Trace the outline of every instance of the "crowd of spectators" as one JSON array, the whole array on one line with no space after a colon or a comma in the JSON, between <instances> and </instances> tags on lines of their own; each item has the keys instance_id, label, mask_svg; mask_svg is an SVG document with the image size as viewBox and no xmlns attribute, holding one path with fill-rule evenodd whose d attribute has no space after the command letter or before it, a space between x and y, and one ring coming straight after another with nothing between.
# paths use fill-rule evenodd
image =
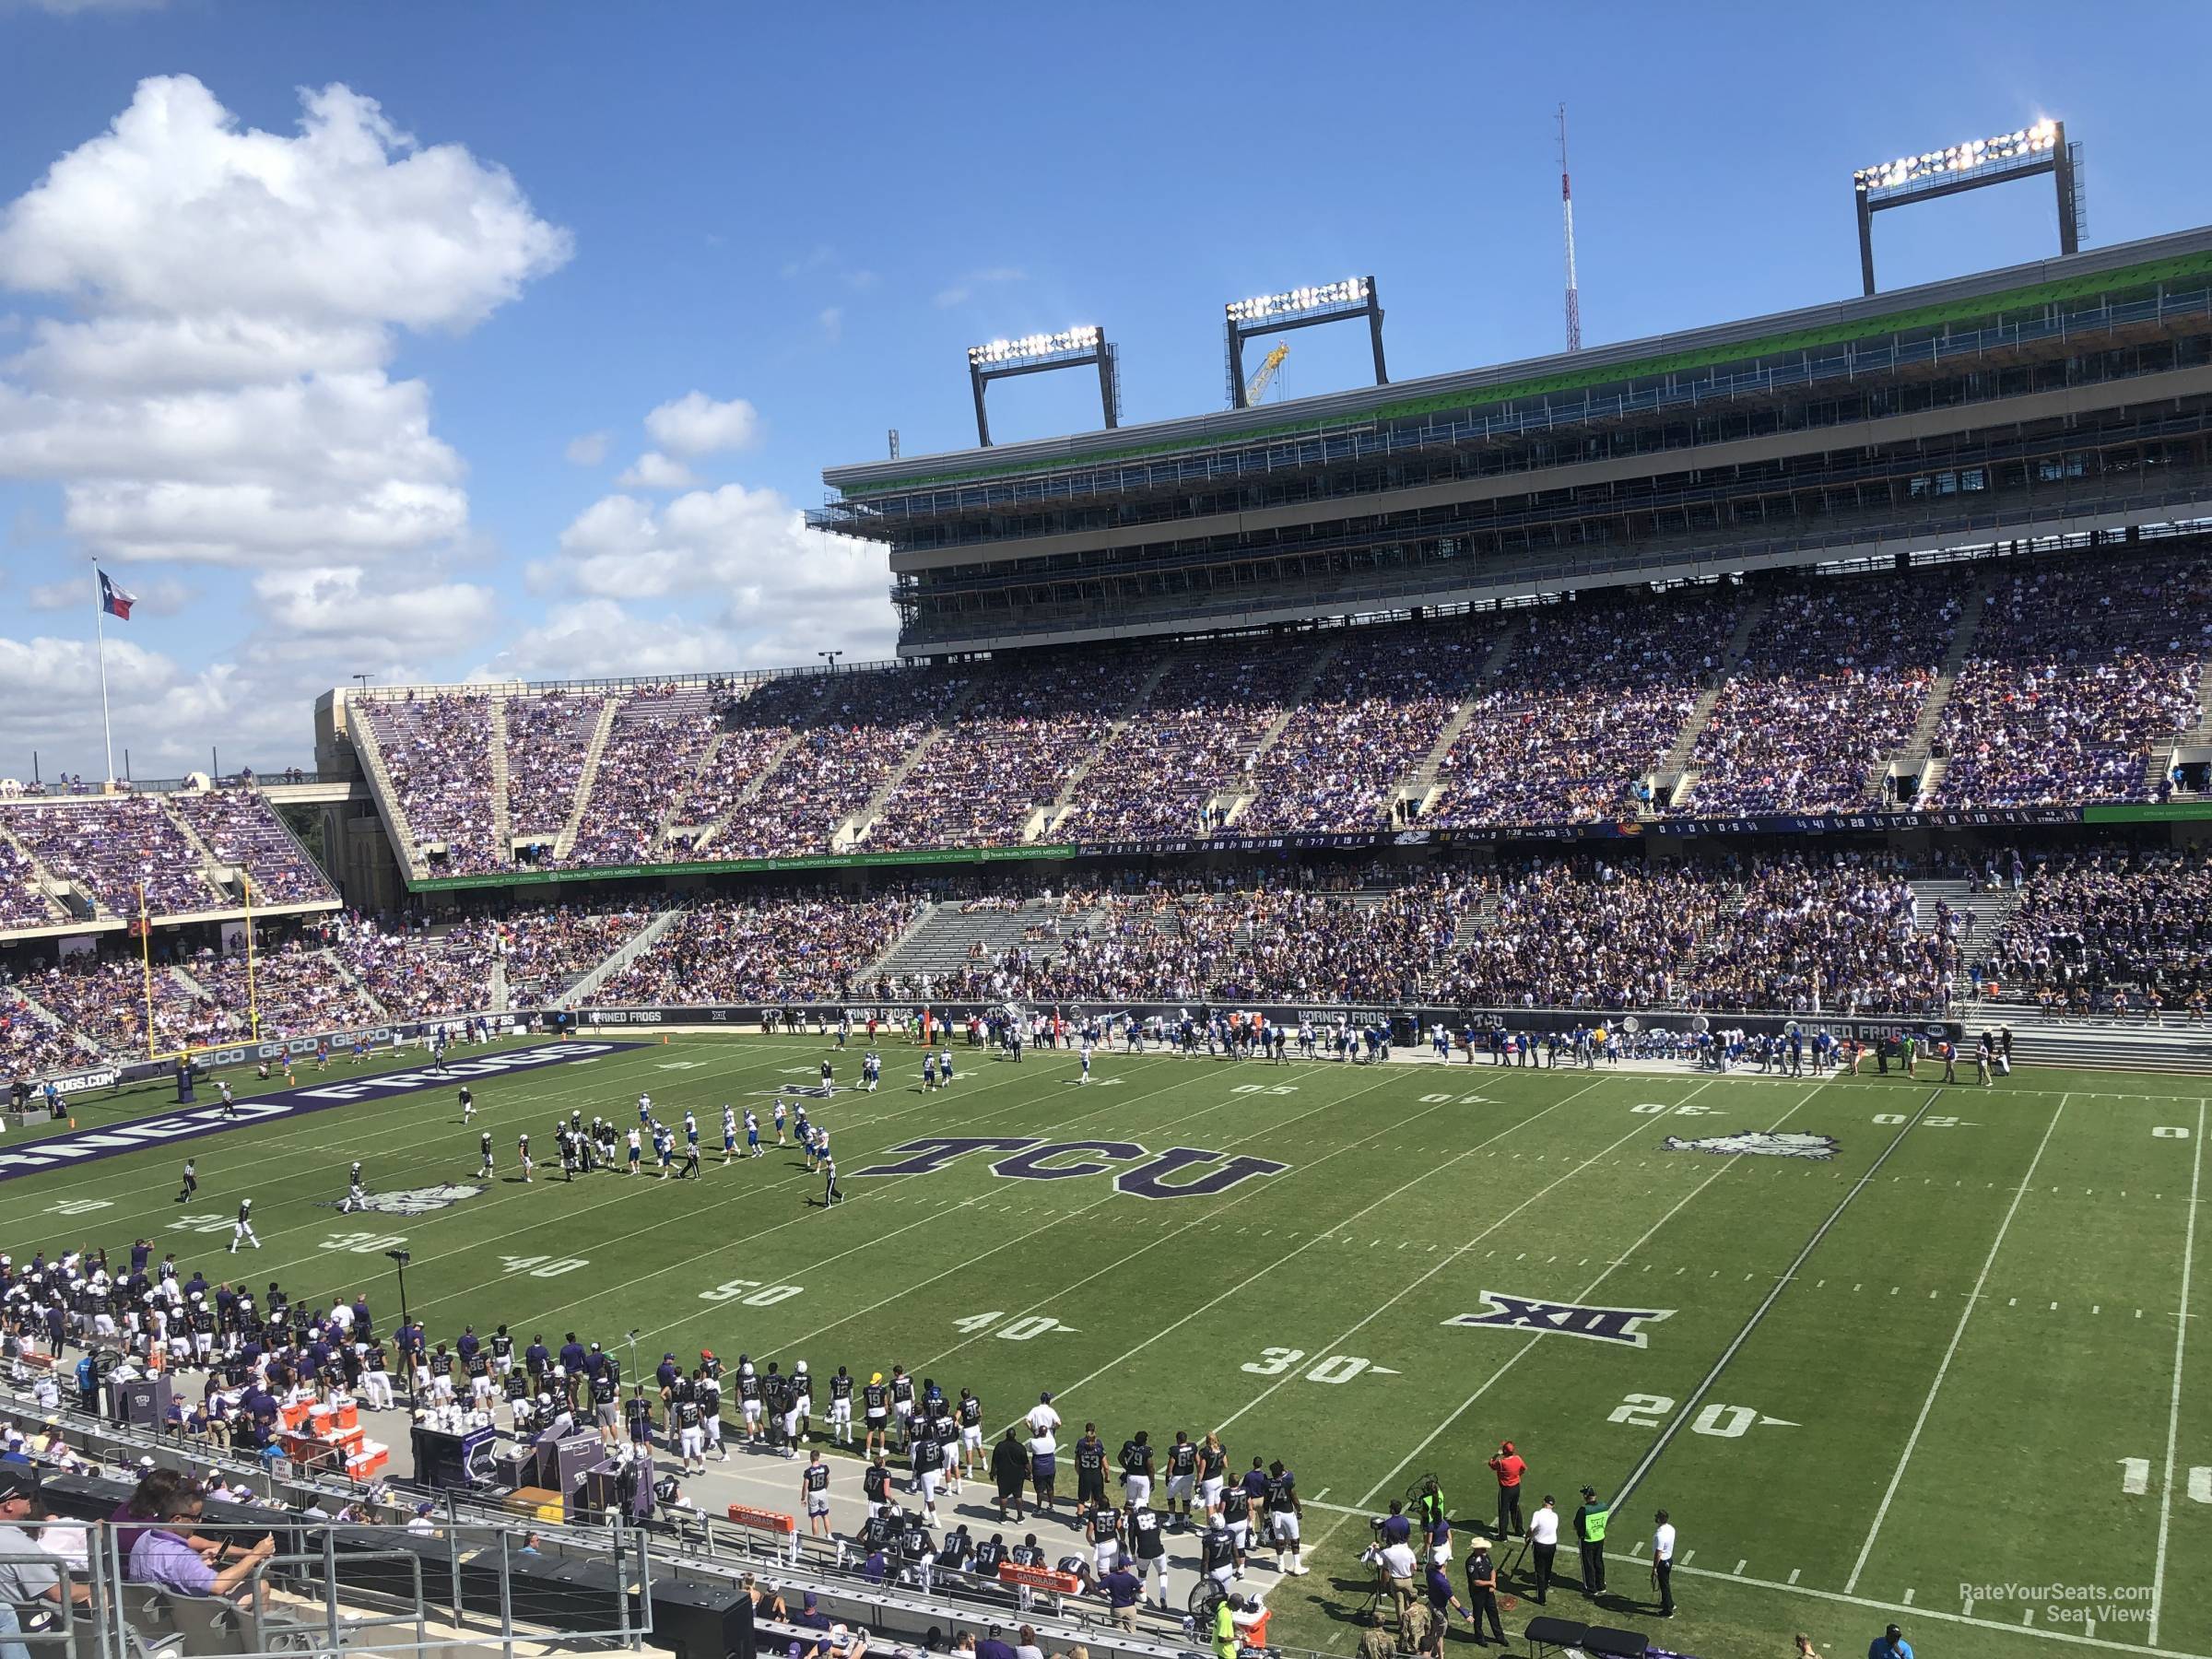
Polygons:
<instances>
[{"instance_id":1,"label":"crowd of spectators","mask_svg":"<svg viewBox=\"0 0 2212 1659\"><path fill-rule=\"evenodd\" d=\"M32 1006L21 989L10 984L0 984L0 1080L29 1077L70 1066L88 1058L65 1028L53 1022Z\"/></svg>"},{"instance_id":2,"label":"crowd of spectators","mask_svg":"<svg viewBox=\"0 0 2212 1659\"><path fill-rule=\"evenodd\" d=\"M1441 794L1424 820L1439 826L1587 822L1637 815L1642 779L1666 759L1696 703L1702 682L1716 673L1737 618L1740 595L1731 587L1675 593L1602 594L1530 606L1512 617L1518 638L1503 671L1484 692L1438 771Z\"/></svg>"},{"instance_id":3,"label":"crowd of spectators","mask_svg":"<svg viewBox=\"0 0 2212 1659\"><path fill-rule=\"evenodd\" d=\"M491 713L488 695L477 693L409 694L403 699L377 698L357 705L381 755L394 792L418 850L443 843L443 859L429 860L441 875L482 874L507 867L507 849L496 847L491 799Z\"/></svg>"},{"instance_id":4,"label":"crowd of spectators","mask_svg":"<svg viewBox=\"0 0 2212 1659\"><path fill-rule=\"evenodd\" d=\"M1206 814L1213 797L1249 791L1256 781L1249 767L1259 740L1282 712L1302 678L1312 671L1322 635L1300 635L1286 639L1241 640L1197 648L1176 661L1155 688L1145 707L1085 774L1074 794L1072 810L1053 831L1056 838L1088 841L1197 834L1222 827Z\"/></svg>"},{"instance_id":5,"label":"crowd of spectators","mask_svg":"<svg viewBox=\"0 0 2212 1659\"><path fill-rule=\"evenodd\" d=\"M620 865L653 861L661 856L659 832L665 818L679 799L714 735L722 695L705 688L670 685L630 692L622 700L598 762L573 847L564 862L571 865Z\"/></svg>"},{"instance_id":6,"label":"crowd of spectators","mask_svg":"<svg viewBox=\"0 0 2212 1659\"><path fill-rule=\"evenodd\" d=\"M1296 1000L1368 1002L1410 999L1465 900L1464 878L1445 875L1409 878L1374 892L1330 890L1294 882L1247 887L1190 879L1149 882L1135 891L1088 894L1074 900L1079 921L1048 943L1030 942L934 978L934 994L962 1000L1109 1001L1187 1000Z\"/></svg>"},{"instance_id":7,"label":"crowd of spectators","mask_svg":"<svg viewBox=\"0 0 2212 1659\"><path fill-rule=\"evenodd\" d=\"M706 854L723 860L828 853L838 826L860 812L965 691L970 680L964 672L929 669L865 671L829 677L811 723L799 727L800 740L782 759L758 795L738 806Z\"/></svg>"},{"instance_id":8,"label":"crowd of spectators","mask_svg":"<svg viewBox=\"0 0 2212 1659\"><path fill-rule=\"evenodd\" d=\"M241 866L252 881L254 906L300 904L334 900L338 897L329 881L278 818L275 807L257 791L248 788L171 795L167 801L208 849L218 865Z\"/></svg>"},{"instance_id":9,"label":"crowd of spectators","mask_svg":"<svg viewBox=\"0 0 2212 1659\"><path fill-rule=\"evenodd\" d=\"M459 924L437 932L417 924L394 924L388 929L367 918L349 917L332 921L318 933L337 959L391 1018L401 1020L448 1016L489 1009L493 1003L491 971L500 952L493 924L485 922Z\"/></svg>"},{"instance_id":10,"label":"crowd of spectators","mask_svg":"<svg viewBox=\"0 0 2212 1659\"><path fill-rule=\"evenodd\" d=\"M194 997L167 968L147 969L138 959L100 959L83 954L23 976L19 988L71 1029L86 1037L104 1057L125 1060L174 1052L187 1042L194 1017ZM148 1007L151 1004L151 1041L149 1045Z\"/></svg>"},{"instance_id":11,"label":"crowd of spectators","mask_svg":"<svg viewBox=\"0 0 2212 1659\"><path fill-rule=\"evenodd\" d=\"M1013 844L1021 841L1024 823L1034 807L1058 800L1071 777L1105 739L1114 718L1130 707L1155 663L1148 655L1069 656L991 676L892 795L867 832L869 849Z\"/></svg>"},{"instance_id":12,"label":"crowd of spectators","mask_svg":"<svg viewBox=\"0 0 2212 1659\"><path fill-rule=\"evenodd\" d=\"M194 1044L217 1044L256 1033L267 1041L375 1025L382 1017L376 1005L342 970L329 952L294 941L276 949L256 952L251 961L242 950L221 956L206 948L184 964L185 971L203 994L203 1000L186 1009L186 1037Z\"/></svg>"},{"instance_id":13,"label":"crowd of spectators","mask_svg":"<svg viewBox=\"0 0 2212 1659\"><path fill-rule=\"evenodd\" d=\"M1253 834L1375 828L1386 819L1394 788L1428 756L1460 704L1469 696L1496 638L1495 632L1443 623L1390 629L1348 640L1329 662L1261 762L1258 796L1236 820L1237 831Z\"/></svg>"},{"instance_id":14,"label":"crowd of spectators","mask_svg":"<svg viewBox=\"0 0 2212 1659\"><path fill-rule=\"evenodd\" d=\"M1936 787L1935 804L1948 807L2067 805L2147 800L2159 788L2147 765L2152 747L2198 725L2200 674L2212 653L2212 566L2199 553L2165 553L2034 564L2000 573L1941 719L1938 743L1948 762Z\"/></svg>"},{"instance_id":15,"label":"crowd of spectators","mask_svg":"<svg viewBox=\"0 0 2212 1659\"><path fill-rule=\"evenodd\" d=\"M9 837L0 832L0 930L33 928L49 925L61 919L61 911L39 888L35 862ZM0 819L0 830L5 828L5 819Z\"/></svg>"},{"instance_id":16,"label":"crowd of spectators","mask_svg":"<svg viewBox=\"0 0 2212 1659\"><path fill-rule=\"evenodd\" d=\"M653 915L652 908L640 904L615 903L601 911L571 904L540 911L520 910L497 923L473 924L477 928L488 928L493 948L503 959L511 1006L526 1006L558 1001L567 990L643 927Z\"/></svg>"},{"instance_id":17,"label":"crowd of spectators","mask_svg":"<svg viewBox=\"0 0 2212 1659\"><path fill-rule=\"evenodd\" d=\"M153 915L190 914L224 907L231 901L214 885L198 853L156 796L122 796L66 805L28 804L9 806L0 817L0 823L57 878L72 882L93 900L103 916L134 917L139 913L141 888L147 912Z\"/></svg>"},{"instance_id":18,"label":"crowd of spectators","mask_svg":"<svg viewBox=\"0 0 2212 1659\"><path fill-rule=\"evenodd\" d=\"M853 994L863 973L922 912L924 900L913 889L891 888L854 897L826 893L778 897L717 898L691 906L637 959L604 983L589 1000L594 1006L653 1004L782 1002L840 998Z\"/></svg>"},{"instance_id":19,"label":"crowd of spectators","mask_svg":"<svg viewBox=\"0 0 2212 1659\"><path fill-rule=\"evenodd\" d=\"M573 695L556 690L536 695L511 697L504 706L510 831L515 839L537 838L548 843L556 839L572 815L589 747L609 699L599 695Z\"/></svg>"},{"instance_id":20,"label":"crowd of spectators","mask_svg":"<svg viewBox=\"0 0 2212 1659\"><path fill-rule=\"evenodd\" d=\"M1867 807L1879 789L1875 769L1903 747L1917 724L1960 615L1961 579L1948 571L1930 575L1808 581L1773 594L1745 653L1724 685L1688 761L1699 776L1683 811L1701 817L1747 814L1851 812Z\"/></svg>"},{"instance_id":21,"label":"crowd of spectators","mask_svg":"<svg viewBox=\"0 0 2212 1659\"><path fill-rule=\"evenodd\" d=\"M1924 916L1904 877L1886 860L1793 855L1663 865L1618 865L1599 858L1545 858L1487 874L1480 880L1484 899L1440 955L1430 991L1441 1002L1481 1006L1667 1007L1718 1013L1759 1011L1935 1015L1948 1007L1961 963L1962 916Z\"/></svg>"},{"instance_id":22,"label":"crowd of spectators","mask_svg":"<svg viewBox=\"0 0 2212 1659\"><path fill-rule=\"evenodd\" d=\"M678 798L670 820L671 826L695 832L712 825L748 791L759 784L787 744L817 722L837 676L804 674L766 681L724 707L721 714L722 740Z\"/></svg>"},{"instance_id":23,"label":"crowd of spectators","mask_svg":"<svg viewBox=\"0 0 2212 1659\"><path fill-rule=\"evenodd\" d=\"M2205 851L2095 849L2039 857L2018 888L2019 900L1992 938L1980 975L2004 994L2071 1007L2128 993L2136 1010L2149 1011L2201 996L2212 987L2212 857Z\"/></svg>"}]
</instances>

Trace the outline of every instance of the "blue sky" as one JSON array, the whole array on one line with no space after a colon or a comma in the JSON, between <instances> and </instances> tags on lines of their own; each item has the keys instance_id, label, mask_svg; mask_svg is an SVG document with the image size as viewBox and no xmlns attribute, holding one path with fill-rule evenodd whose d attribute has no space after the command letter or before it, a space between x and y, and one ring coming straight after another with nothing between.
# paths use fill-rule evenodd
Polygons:
<instances>
[{"instance_id":1,"label":"blue sky","mask_svg":"<svg viewBox=\"0 0 2212 1659\"><path fill-rule=\"evenodd\" d=\"M313 693L360 670L386 678L654 671L886 654L892 627L878 561L798 527L826 465L880 456L890 426L912 455L971 441L962 349L978 339L1097 321L1121 344L1129 421L1220 407L1223 299L1371 271L1382 288L1396 379L1547 352L1561 343L1554 105L1570 105L1586 344L1735 318L1855 293L1850 171L1872 160L2061 115L2086 147L2092 245L2212 220L2197 101L2212 11L2117 8L2094 30L2076 7L1236 7L258 5L0 0L0 777L100 769L86 559L95 551L147 604L110 645L117 741L139 774L306 759ZM2047 180L1886 217L1877 235L1885 288L2046 254L2056 243ZM1095 382L1069 374L1003 383L993 401L1001 439L1095 425ZM1357 329L1295 335L1282 385L1292 398L1359 382L1366 367Z\"/></svg>"}]
</instances>

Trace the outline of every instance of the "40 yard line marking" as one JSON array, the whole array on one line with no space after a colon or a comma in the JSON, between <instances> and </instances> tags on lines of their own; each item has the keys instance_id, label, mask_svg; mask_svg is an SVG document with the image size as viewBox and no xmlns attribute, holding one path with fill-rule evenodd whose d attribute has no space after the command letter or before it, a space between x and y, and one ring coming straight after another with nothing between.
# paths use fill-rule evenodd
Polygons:
<instances>
[{"instance_id":1,"label":"40 yard line marking","mask_svg":"<svg viewBox=\"0 0 2212 1659\"><path fill-rule=\"evenodd\" d=\"M1980 1300L1986 1280L2023 1197L2032 1185L2038 1166L2071 1095L2062 1094L2056 1110L2018 1188L1992 1244L1887 1488L1874 1521L1845 1586L1845 1594L1854 1591L1901 1481L1971 1317Z\"/></svg>"},{"instance_id":2,"label":"40 yard line marking","mask_svg":"<svg viewBox=\"0 0 2212 1659\"><path fill-rule=\"evenodd\" d=\"M2159 1639L2163 1582L2168 1547L2185 1346L2206 1116L2206 1101L2200 1099L2195 1130L2189 1206L2186 1214L2183 1253L2169 1417L2169 1426L2148 1624L2148 1641L2155 1646Z\"/></svg>"}]
</instances>

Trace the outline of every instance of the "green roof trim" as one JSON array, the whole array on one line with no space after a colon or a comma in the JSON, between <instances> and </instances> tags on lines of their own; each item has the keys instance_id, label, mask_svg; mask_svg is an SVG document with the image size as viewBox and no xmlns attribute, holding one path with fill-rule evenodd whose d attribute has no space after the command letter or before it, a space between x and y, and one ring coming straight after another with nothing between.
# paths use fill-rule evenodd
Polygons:
<instances>
[{"instance_id":1,"label":"green roof trim","mask_svg":"<svg viewBox=\"0 0 2212 1659\"><path fill-rule=\"evenodd\" d=\"M924 849L858 853L594 866L575 869L514 871L409 881L409 891L440 892L500 888L550 887L634 877L774 872L823 872L846 868L1009 862L1072 858L1077 851L1073 844L1045 843L1018 847Z\"/></svg>"},{"instance_id":2,"label":"green roof trim","mask_svg":"<svg viewBox=\"0 0 2212 1659\"><path fill-rule=\"evenodd\" d=\"M1677 373L1755 358L1835 345L1902 330L1943 325L1998 312L2212 273L2212 253L2187 254L2117 270L2070 277L1975 298L1917 307L1854 321L1584 370L1569 370L1492 385L1387 404L1368 412L1238 432L1209 446L1188 440L1058 458L1049 463L1011 463L867 483L841 492L849 502L912 489L1014 475L1139 459L1203 447L1230 447L1401 419L1448 410L1474 408L1661 373Z\"/></svg>"}]
</instances>

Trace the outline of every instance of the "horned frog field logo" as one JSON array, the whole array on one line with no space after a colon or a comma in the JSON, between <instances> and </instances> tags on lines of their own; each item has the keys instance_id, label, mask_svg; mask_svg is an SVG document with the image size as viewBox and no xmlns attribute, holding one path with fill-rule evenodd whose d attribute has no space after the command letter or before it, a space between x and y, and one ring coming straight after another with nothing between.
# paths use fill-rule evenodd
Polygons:
<instances>
[{"instance_id":1,"label":"horned frog field logo","mask_svg":"<svg viewBox=\"0 0 2212 1659\"><path fill-rule=\"evenodd\" d=\"M409 1217L419 1216L445 1208L486 1190L482 1185L470 1183L448 1183L436 1185L370 1194L352 1207L356 1210ZM338 1208L339 1200L319 1201L320 1207Z\"/></svg>"},{"instance_id":2,"label":"horned frog field logo","mask_svg":"<svg viewBox=\"0 0 2212 1659\"><path fill-rule=\"evenodd\" d=\"M1693 1139L1669 1135L1663 1143L1664 1150L1691 1151L1719 1156L1746 1154L1827 1160L1833 1158L1839 1148L1836 1140L1829 1135L1789 1132L1749 1131L1723 1135Z\"/></svg>"}]
</instances>

